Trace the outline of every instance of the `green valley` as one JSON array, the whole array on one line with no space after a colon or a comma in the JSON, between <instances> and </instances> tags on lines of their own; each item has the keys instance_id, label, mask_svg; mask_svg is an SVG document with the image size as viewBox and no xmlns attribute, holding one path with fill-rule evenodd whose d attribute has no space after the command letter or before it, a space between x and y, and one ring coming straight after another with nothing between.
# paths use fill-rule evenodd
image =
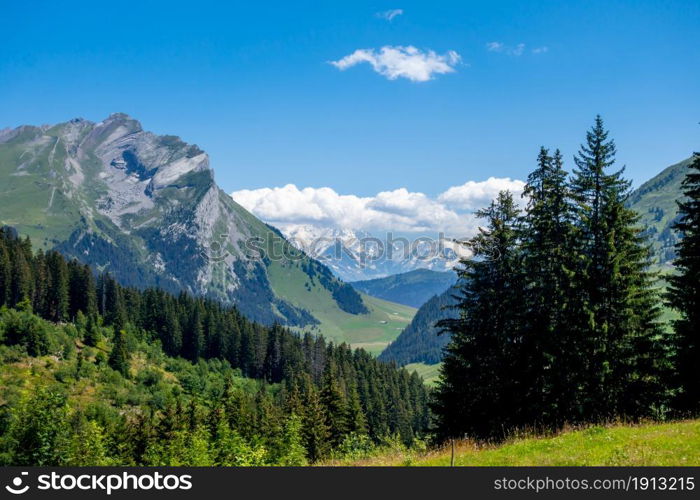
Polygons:
<instances>
[{"instance_id":1,"label":"green valley","mask_svg":"<svg viewBox=\"0 0 700 500\"><path fill-rule=\"evenodd\" d=\"M281 295L287 297L295 306L309 311L321 324L305 328L336 342L347 342L356 347L360 347L376 355L380 353L388 344L396 339L401 332L411 321L417 310L412 307L390 302L363 294L360 294L369 312L365 314L350 314L338 308L328 291L324 287L313 286L312 279L302 271L298 263L282 263L273 261L268 269L272 286Z\"/></svg>"}]
</instances>

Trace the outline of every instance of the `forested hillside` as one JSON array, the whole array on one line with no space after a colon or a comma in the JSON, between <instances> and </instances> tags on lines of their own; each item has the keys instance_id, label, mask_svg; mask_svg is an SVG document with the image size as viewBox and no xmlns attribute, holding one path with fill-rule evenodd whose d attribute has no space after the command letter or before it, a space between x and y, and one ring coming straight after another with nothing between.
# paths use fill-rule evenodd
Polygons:
<instances>
[{"instance_id":1,"label":"forested hillside","mask_svg":"<svg viewBox=\"0 0 700 500\"><path fill-rule=\"evenodd\" d=\"M33 253L29 239L19 239L13 229L0 230L0 354L1 371L0 462L15 465L83 465L116 464L170 465L301 464L357 447L366 447L395 438L407 444L427 430L427 392L418 376L379 362L363 350L352 350L346 345L327 344L322 337L299 336L280 326L267 327L247 320L236 308L182 293L177 297L157 289L122 288L109 274L94 275L89 267L52 251Z\"/></svg>"},{"instance_id":2,"label":"forested hillside","mask_svg":"<svg viewBox=\"0 0 700 500\"><path fill-rule=\"evenodd\" d=\"M454 295L458 292L451 288L442 293L434 296L420 307L409 326L402 331L400 336L381 353L378 359L388 362L393 361L402 366L412 363L436 364L442 360L444 346L448 343L450 338L449 333L439 334L441 329L436 326L439 321L448 318L457 318L457 312L453 309L457 302Z\"/></svg>"}]
</instances>

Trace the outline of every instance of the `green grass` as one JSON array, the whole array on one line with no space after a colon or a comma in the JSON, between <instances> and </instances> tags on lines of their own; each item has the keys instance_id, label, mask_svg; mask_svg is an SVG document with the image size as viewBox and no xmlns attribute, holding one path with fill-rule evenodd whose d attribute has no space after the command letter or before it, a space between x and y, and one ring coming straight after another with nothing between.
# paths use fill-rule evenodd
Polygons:
<instances>
[{"instance_id":1,"label":"green grass","mask_svg":"<svg viewBox=\"0 0 700 500\"><path fill-rule=\"evenodd\" d=\"M598 426L580 430L566 431L551 437L533 437L517 438L499 446L481 445L468 441L457 442L455 465L460 466L700 466L700 420L659 424ZM451 449L446 447L419 455L403 452L376 457L353 463L357 465L388 466L393 465L450 466Z\"/></svg>"},{"instance_id":2,"label":"green grass","mask_svg":"<svg viewBox=\"0 0 700 500\"><path fill-rule=\"evenodd\" d=\"M61 194L61 188L66 181L60 174L65 158L65 151L63 147L52 148L56 141L47 140L45 144L28 151L24 146L10 143L0 146L0 178L4 179L0 186L0 225L13 226L21 233L29 236L38 247L49 248L57 241L67 238L73 227L73 220L79 220L80 215L76 202ZM54 160L49 166L49 158Z\"/></svg>"},{"instance_id":3,"label":"green grass","mask_svg":"<svg viewBox=\"0 0 700 500\"><path fill-rule=\"evenodd\" d=\"M409 371L415 371L418 375L422 377L426 385L430 386L434 386L436 384L439 377L439 369L441 364L436 364L430 365L423 363L409 363L403 367Z\"/></svg>"},{"instance_id":4,"label":"green grass","mask_svg":"<svg viewBox=\"0 0 700 500\"><path fill-rule=\"evenodd\" d=\"M322 323L312 330L335 342L346 342L355 347L361 347L377 356L408 325L415 314L416 309L411 307L386 301L362 294L363 301L369 310L369 314L349 314L340 309L328 291L317 283L309 289L304 284L310 281L308 277L299 267L293 264L283 264L279 262L272 262L268 269L268 273L272 285L277 295L284 298L294 305L308 310Z\"/></svg>"}]
</instances>

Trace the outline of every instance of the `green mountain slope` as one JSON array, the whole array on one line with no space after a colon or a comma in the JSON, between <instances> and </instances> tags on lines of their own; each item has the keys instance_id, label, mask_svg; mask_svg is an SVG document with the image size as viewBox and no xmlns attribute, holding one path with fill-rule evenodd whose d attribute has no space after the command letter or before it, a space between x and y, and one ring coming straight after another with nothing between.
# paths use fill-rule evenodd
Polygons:
<instances>
[{"instance_id":1,"label":"green mountain slope","mask_svg":"<svg viewBox=\"0 0 700 500\"><path fill-rule=\"evenodd\" d=\"M681 184L692 159L689 158L665 169L656 176L643 184L633 192L630 198L630 206L636 210L641 216L641 223L646 228L651 240L657 263L663 270L670 270L675 253L673 248L679 239L671 227L677 217L677 206L676 201L681 199L682 195Z\"/></svg>"},{"instance_id":2,"label":"green mountain slope","mask_svg":"<svg viewBox=\"0 0 700 500\"><path fill-rule=\"evenodd\" d=\"M140 287L155 285L174 293L184 291L234 304L249 318L268 324L275 322L298 327L308 327L321 323L310 310L294 304L296 298L285 294L287 284L273 278L277 267L289 264L297 269L288 279L308 284L328 308L365 322L369 311L353 288L335 278L326 267L298 252L284 252L286 242L279 232L263 223L237 204L215 184L207 153L173 136L159 136L143 130L139 122L124 114L115 114L99 123L78 119L53 126L25 126L0 132L0 225L13 226L44 249L54 248L99 270L111 272L122 284Z\"/></svg>"},{"instance_id":3,"label":"green mountain slope","mask_svg":"<svg viewBox=\"0 0 700 500\"><path fill-rule=\"evenodd\" d=\"M451 288L438 295L434 296L419 308L411 322L391 344L380 354L379 359L388 362L392 361L401 366L413 363L421 363L431 365L439 363L442 358L442 350L449 340L449 335L438 335L439 329L434 326L439 320L454 316L456 312L449 307L455 304L454 292Z\"/></svg>"},{"instance_id":4,"label":"green mountain slope","mask_svg":"<svg viewBox=\"0 0 700 500\"><path fill-rule=\"evenodd\" d=\"M443 292L456 282L456 274L452 272L439 272L426 269L419 269L412 271L376 279L350 282L354 288L369 295L394 302L418 308L435 295Z\"/></svg>"}]
</instances>

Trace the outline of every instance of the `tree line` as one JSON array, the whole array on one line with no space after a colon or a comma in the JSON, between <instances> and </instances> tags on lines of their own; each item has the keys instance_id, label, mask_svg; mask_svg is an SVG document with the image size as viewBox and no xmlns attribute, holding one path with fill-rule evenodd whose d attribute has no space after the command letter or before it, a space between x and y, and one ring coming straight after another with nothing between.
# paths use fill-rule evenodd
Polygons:
<instances>
[{"instance_id":1,"label":"tree line","mask_svg":"<svg viewBox=\"0 0 700 500\"><path fill-rule=\"evenodd\" d=\"M364 439L377 443L395 435L405 445L424 434L428 426L428 396L422 381L417 375L377 361L365 351L326 342L322 336L299 335L279 325L265 326L247 320L236 308L183 293L176 296L155 288L141 290L121 286L108 274L95 274L90 267L65 258L53 251L33 253L29 238L20 239L12 228L1 228L0 233L0 307L29 316L21 320L8 316L2 329L2 343L21 346L32 357L52 353L51 329L41 326L40 318L61 325L67 323L74 327L76 340L82 348L94 348L97 355L89 362L98 363L103 350L104 364L127 379L132 378L135 347L139 341L159 346L166 356L196 363L202 360L221 360L241 375L269 385L284 387L274 395L223 395L222 401L212 398L193 410L194 414L207 414L205 420L222 419L229 430L252 441L266 437L265 426L292 420L298 425L303 455L311 461L323 459L349 439ZM250 413L270 416L256 417L254 426L238 411L224 408L226 398L242 398ZM169 417L177 428L196 430L200 422L187 424L184 413L177 410ZM151 422L157 427L169 410L161 404ZM142 454L130 454L132 463L144 463ZM90 364L83 356L81 365Z\"/></svg>"},{"instance_id":2,"label":"tree line","mask_svg":"<svg viewBox=\"0 0 700 500\"><path fill-rule=\"evenodd\" d=\"M561 152L541 148L535 169L528 177L523 196L525 206L522 210L509 192L502 192L489 206L476 214L485 222L477 235L467 242L474 258L463 260L455 295L457 317L441 321L438 326L452 335L443 359L442 376L433 401L438 438L468 436L485 439L500 439L519 429L552 430L564 425L697 414L700 403L697 338L700 333L698 313L698 245L700 174L691 172L684 184L687 201L680 204L679 230L684 237L679 246L678 275L671 278L670 303L683 314L670 333L661 322L663 300L656 275L651 272L651 251L635 213L626 206L631 183L623 177L624 169L614 170L616 148L599 116L577 155L572 175L565 171ZM700 169L699 156L691 168Z\"/></svg>"}]
</instances>

